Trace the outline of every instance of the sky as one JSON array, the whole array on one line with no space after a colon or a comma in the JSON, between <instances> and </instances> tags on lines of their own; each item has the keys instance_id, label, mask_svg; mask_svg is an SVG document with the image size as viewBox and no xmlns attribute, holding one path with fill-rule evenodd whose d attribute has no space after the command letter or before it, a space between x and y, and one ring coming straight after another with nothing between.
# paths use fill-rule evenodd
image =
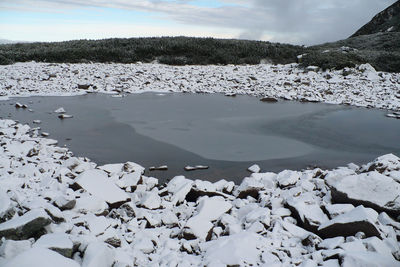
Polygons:
<instances>
[{"instance_id":1,"label":"sky","mask_svg":"<svg viewBox=\"0 0 400 267\"><path fill-rule=\"evenodd\" d=\"M136 37L183 36L250 39L304 45L318 44L346 38L371 19L377 13L397 1L395 0L214 0L61 0L0 0L0 39L20 41L59 41L81 39L123 38Z\"/></svg>"}]
</instances>

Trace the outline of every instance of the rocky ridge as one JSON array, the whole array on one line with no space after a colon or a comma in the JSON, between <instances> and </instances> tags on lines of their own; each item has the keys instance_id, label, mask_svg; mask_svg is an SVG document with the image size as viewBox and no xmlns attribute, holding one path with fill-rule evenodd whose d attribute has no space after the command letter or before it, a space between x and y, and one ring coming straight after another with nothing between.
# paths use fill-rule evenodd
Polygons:
<instances>
[{"instance_id":1,"label":"rocky ridge","mask_svg":"<svg viewBox=\"0 0 400 267\"><path fill-rule=\"evenodd\" d=\"M400 1L398 1L393 4L373 17L371 21L366 24L354 33L351 37L356 37L356 36L373 34L381 32L400 32Z\"/></svg>"}]
</instances>

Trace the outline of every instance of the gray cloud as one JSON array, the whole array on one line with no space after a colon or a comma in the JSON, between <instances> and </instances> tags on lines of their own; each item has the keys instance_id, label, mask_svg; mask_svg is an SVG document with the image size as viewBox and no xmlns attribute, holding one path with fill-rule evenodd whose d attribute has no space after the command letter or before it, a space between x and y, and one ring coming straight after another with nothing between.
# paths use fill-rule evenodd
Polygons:
<instances>
[{"instance_id":1,"label":"gray cloud","mask_svg":"<svg viewBox=\"0 0 400 267\"><path fill-rule=\"evenodd\" d=\"M36 8L45 9L57 9L83 7L108 7L152 12L163 18L172 20L185 25L196 25L201 26L237 29L241 34L233 37L245 39L260 39L265 35L272 36L271 41L287 42L299 44L314 44L346 38L371 19L376 13L395 2L394 0L296 0L219 0L224 6L216 7L201 7L194 5L188 0L177 0L173 1L159 0L138 0L134 1L126 0L40 0L35 3ZM1 0L0 9L6 10L12 8L28 8L32 6L32 0Z\"/></svg>"}]
</instances>

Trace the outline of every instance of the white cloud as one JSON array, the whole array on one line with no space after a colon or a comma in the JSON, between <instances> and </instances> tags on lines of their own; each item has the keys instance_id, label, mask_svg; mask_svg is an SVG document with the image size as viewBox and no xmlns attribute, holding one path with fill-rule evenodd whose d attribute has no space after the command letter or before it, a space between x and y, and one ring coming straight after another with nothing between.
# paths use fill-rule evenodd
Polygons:
<instances>
[{"instance_id":1,"label":"white cloud","mask_svg":"<svg viewBox=\"0 0 400 267\"><path fill-rule=\"evenodd\" d=\"M37 25L26 25L0 24L0 29L7 29L6 31L2 31L1 36L11 40L36 41L60 41L76 39L93 39L114 38L145 37L178 36L182 35L187 36L205 37L228 38L239 35L239 31L233 29L228 31L220 28L211 29L202 27L183 26L178 29L165 26L150 26L131 24L123 24L83 23L77 24L72 23L68 24L49 24L40 26L40 39L38 36ZM23 39L21 39L20 32L24 32Z\"/></svg>"},{"instance_id":2,"label":"white cloud","mask_svg":"<svg viewBox=\"0 0 400 267\"><path fill-rule=\"evenodd\" d=\"M143 11L161 15L162 19L176 21L180 26L169 32L184 35L191 32L187 27L202 28L203 32L197 32L189 35L203 36L213 34L215 30L226 29L226 34L212 35L216 37L224 36L251 39L269 38L274 41L308 44L318 43L346 38L367 22L379 11L392 4L396 0L323 0L219 0L225 5L221 7L199 7L186 0L137 0L133 1L127 0L40 0L35 2L35 9L59 11L66 8L101 7ZM32 8L32 0L1 0L0 9L19 8L23 9ZM155 29L150 31L154 35L161 35ZM103 31L102 36L108 34Z\"/></svg>"}]
</instances>

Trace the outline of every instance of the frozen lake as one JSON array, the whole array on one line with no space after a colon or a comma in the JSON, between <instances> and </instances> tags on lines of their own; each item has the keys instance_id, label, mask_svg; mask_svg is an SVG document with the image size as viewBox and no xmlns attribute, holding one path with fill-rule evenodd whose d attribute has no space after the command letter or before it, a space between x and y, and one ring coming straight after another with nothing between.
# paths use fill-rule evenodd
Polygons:
<instances>
[{"instance_id":1,"label":"frozen lake","mask_svg":"<svg viewBox=\"0 0 400 267\"><path fill-rule=\"evenodd\" d=\"M78 156L85 156L100 164L133 161L146 167L162 165L168 165L168 171L154 171L146 174L165 180L179 174L192 178L199 178L215 181L222 178L237 181L246 175L246 168L255 163L259 164L264 171L279 171L285 169L301 169L310 166L319 166L323 168L332 168L352 162L359 164L370 161L376 157L386 153L400 154L400 121L385 117L386 111L335 105L281 101L277 103L264 103L253 97L246 96L228 97L217 94L210 95L198 94L167 94L145 93L131 95L121 98L115 98L110 95L97 94L69 97L41 97L17 98L0 102L0 117L18 120L36 127L32 120L42 120L40 127L61 145L65 144ZM60 120L52 111L62 106L75 118ZM208 165L210 169L191 172L182 170L187 165ZM14 105L16 101L28 105L33 112L23 109L16 109Z\"/></svg>"}]
</instances>

